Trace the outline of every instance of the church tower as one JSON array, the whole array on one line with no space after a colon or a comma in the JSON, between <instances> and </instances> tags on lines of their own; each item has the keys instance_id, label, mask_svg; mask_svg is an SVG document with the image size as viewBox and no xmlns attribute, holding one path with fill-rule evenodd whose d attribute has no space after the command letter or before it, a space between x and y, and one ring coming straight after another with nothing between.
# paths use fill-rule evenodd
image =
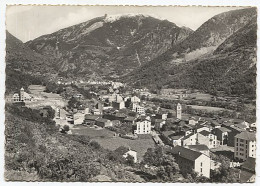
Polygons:
<instances>
[{"instance_id":1,"label":"church tower","mask_svg":"<svg viewBox=\"0 0 260 186\"><path fill-rule=\"evenodd\" d=\"M181 120L182 111L182 107L180 103L177 104L176 115L177 119L180 119Z\"/></svg>"},{"instance_id":2,"label":"church tower","mask_svg":"<svg viewBox=\"0 0 260 186\"><path fill-rule=\"evenodd\" d=\"M24 101L24 89L23 86L20 90L20 101Z\"/></svg>"}]
</instances>

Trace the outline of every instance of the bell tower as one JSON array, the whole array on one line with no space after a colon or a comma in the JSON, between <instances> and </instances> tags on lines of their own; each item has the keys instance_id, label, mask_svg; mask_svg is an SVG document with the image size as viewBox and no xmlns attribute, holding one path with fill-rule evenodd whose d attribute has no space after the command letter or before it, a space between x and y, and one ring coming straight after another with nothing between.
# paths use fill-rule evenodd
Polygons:
<instances>
[{"instance_id":1,"label":"bell tower","mask_svg":"<svg viewBox=\"0 0 260 186\"><path fill-rule=\"evenodd\" d=\"M177 119L180 119L181 120L182 111L182 107L180 103L178 103L177 106L176 111L176 115Z\"/></svg>"},{"instance_id":2,"label":"bell tower","mask_svg":"<svg viewBox=\"0 0 260 186\"><path fill-rule=\"evenodd\" d=\"M23 86L20 90L20 101L22 101L23 103L24 99L24 89Z\"/></svg>"}]
</instances>

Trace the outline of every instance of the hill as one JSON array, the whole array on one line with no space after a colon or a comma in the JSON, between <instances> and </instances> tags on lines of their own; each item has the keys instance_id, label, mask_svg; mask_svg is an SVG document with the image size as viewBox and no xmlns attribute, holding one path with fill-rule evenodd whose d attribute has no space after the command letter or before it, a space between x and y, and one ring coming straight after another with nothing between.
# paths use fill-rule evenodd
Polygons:
<instances>
[{"instance_id":1,"label":"hill","mask_svg":"<svg viewBox=\"0 0 260 186\"><path fill-rule=\"evenodd\" d=\"M160 20L146 15L138 14L133 15L107 16L100 17L63 29L51 34L42 36L26 43L28 47L40 54L48 56L54 60L56 70L63 76L77 77L82 79L92 77L117 77L130 72L149 61L160 55L176 44L185 39L192 31L187 28L181 28L166 20Z\"/></svg>"},{"instance_id":2,"label":"hill","mask_svg":"<svg viewBox=\"0 0 260 186\"><path fill-rule=\"evenodd\" d=\"M255 97L255 79L256 69L255 65L256 59L256 15L255 9L244 9L242 10L237 10L215 16L204 24L181 43L170 49L162 55L141 67L129 75L124 77L125 81L135 85L136 86L147 86L153 88L167 87L184 88L194 88L210 92L220 91L224 91L229 94L247 94L248 96ZM218 34L225 41L212 43L206 46L215 48L209 53L201 55L196 55L187 61L185 58L186 53L182 53L184 48L179 46L186 46L185 43L190 42L189 47L195 49L201 46L204 47L205 42L200 41L200 45L191 43L191 38L197 35L203 35L204 30L207 28L213 31L207 31L216 33L216 29L221 23L215 20L224 20L222 25L225 25L226 29L222 28L221 31L233 28L234 33L230 35L226 33L227 34L222 35L223 32L217 32ZM245 20L242 24L234 21L236 16ZM228 19L232 17L231 21L227 21L224 16ZM213 27L213 22L218 23ZM242 90L239 86L243 86Z\"/></svg>"},{"instance_id":3,"label":"hill","mask_svg":"<svg viewBox=\"0 0 260 186\"><path fill-rule=\"evenodd\" d=\"M29 48L22 42L7 31L6 34L6 93L14 92L21 88L22 86L26 88L29 85L33 83L39 84L43 81L44 77L50 77L50 74L54 74L55 72L52 67L51 60L42 55L37 53Z\"/></svg>"}]
</instances>

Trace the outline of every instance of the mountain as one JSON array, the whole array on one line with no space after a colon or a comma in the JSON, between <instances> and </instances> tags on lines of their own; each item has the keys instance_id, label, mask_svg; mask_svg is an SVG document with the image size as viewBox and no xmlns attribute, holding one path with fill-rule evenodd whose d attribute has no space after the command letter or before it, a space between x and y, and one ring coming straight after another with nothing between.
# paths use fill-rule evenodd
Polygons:
<instances>
[{"instance_id":1,"label":"mountain","mask_svg":"<svg viewBox=\"0 0 260 186\"><path fill-rule=\"evenodd\" d=\"M229 94L245 94L255 97L256 53L256 9L249 9L236 10L217 15L210 19L182 42L176 45L160 56L141 67L124 78L125 81L138 86L145 86L153 88L167 87L184 88L194 88L211 92L218 90L222 90ZM206 47L214 49L207 53L197 52ZM201 55L188 55L197 53ZM214 37L215 42L208 42L213 40ZM210 39L208 32L212 36ZM192 57L187 60L187 56Z\"/></svg>"},{"instance_id":2,"label":"mountain","mask_svg":"<svg viewBox=\"0 0 260 186\"><path fill-rule=\"evenodd\" d=\"M28 47L21 41L15 37L7 31L6 34L6 93L12 92L18 90L22 86L26 87L33 82L36 83L40 83L42 79L36 76L41 76L51 74L55 72L52 67L51 61L50 61L44 56L32 50Z\"/></svg>"},{"instance_id":3,"label":"mountain","mask_svg":"<svg viewBox=\"0 0 260 186\"><path fill-rule=\"evenodd\" d=\"M60 75L80 78L101 77L117 77L131 72L135 69L162 54L170 48L184 40L193 31L188 28L181 28L166 20L157 19L146 15L138 14L128 15L112 16L105 15L58 31L51 34L42 36L26 43L27 46L38 53L51 58L54 62L56 70L58 70Z\"/></svg>"}]
</instances>

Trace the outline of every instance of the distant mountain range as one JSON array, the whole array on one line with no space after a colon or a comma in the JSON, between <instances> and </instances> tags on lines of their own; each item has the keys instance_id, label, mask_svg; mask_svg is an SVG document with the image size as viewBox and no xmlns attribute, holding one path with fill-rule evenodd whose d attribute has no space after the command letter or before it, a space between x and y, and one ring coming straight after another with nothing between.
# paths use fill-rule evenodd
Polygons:
<instances>
[{"instance_id":1,"label":"distant mountain range","mask_svg":"<svg viewBox=\"0 0 260 186\"><path fill-rule=\"evenodd\" d=\"M42 36L32 41L27 42L26 45L38 53L51 57L55 62L57 71L64 75L82 78L98 77L117 77L130 72L149 61L164 53L174 45L179 43L185 39L189 34L193 32L191 29L181 28L166 20L160 20L149 16L139 15L126 15L115 17L103 16L91 20L71 27L66 28L52 34Z\"/></svg>"},{"instance_id":2,"label":"distant mountain range","mask_svg":"<svg viewBox=\"0 0 260 186\"><path fill-rule=\"evenodd\" d=\"M135 86L145 86L149 88L176 87L196 88L211 92L222 90L229 94L246 94L250 96L255 96L256 77L256 18L257 14L255 8L246 8L222 13L211 18L195 31L188 28L178 26L166 20L157 19L150 16L139 14L135 15L107 16L99 17L86 22L63 29L51 34L42 36L24 44L7 32L7 69L17 69L25 73L36 72L43 75L50 74L54 76L72 77L80 79L119 79Z\"/></svg>"}]
</instances>

